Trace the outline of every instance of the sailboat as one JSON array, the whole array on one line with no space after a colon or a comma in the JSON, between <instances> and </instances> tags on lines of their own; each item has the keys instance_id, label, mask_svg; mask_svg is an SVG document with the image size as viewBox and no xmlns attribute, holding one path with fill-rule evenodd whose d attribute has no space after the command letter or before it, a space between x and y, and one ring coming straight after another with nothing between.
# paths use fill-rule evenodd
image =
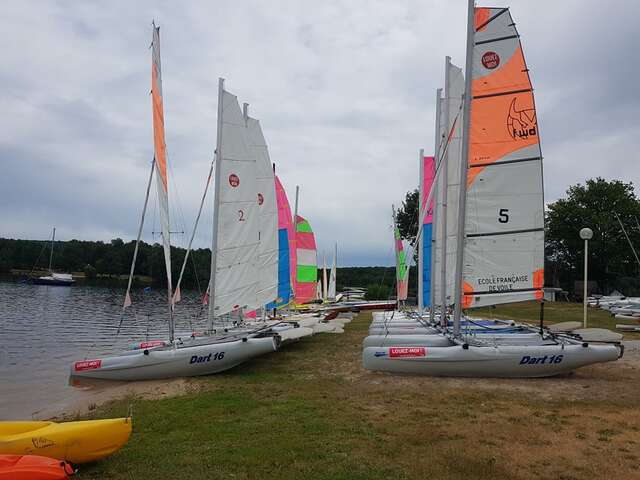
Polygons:
<instances>
[{"instance_id":1,"label":"sailboat","mask_svg":"<svg viewBox=\"0 0 640 480\"><path fill-rule=\"evenodd\" d=\"M53 255L54 249L56 228L54 226L52 235L48 269L49 275L36 277L30 279L30 283L38 285L65 286L72 286L75 282L71 274L53 272Z\"/></svg>"},{"instance_id":2,"label":"sailboat","mask_svg":"<svg viewBox=\"0 0 640 480\"><path fill-rule=\"evenodd\" d=\"M154 144L154 154L131 272L133 272L152 179L155 170L167 280L169 338L167 342L158 342L116 355L75 361L71 367L71 377L117 380L140 380L211 374L229 369L254 357L275 351L281 338L267 329L256 329L211 337L193 338L184 342L174 337L174 296L172 292L167 163L162 95L159 27L153 26L152 55L152 93ZM217 147L216 148L211 278L209 285L209 315L212 320L235 310L256 307L260 284L256 271L259 255L259 204L255 158L250 149L246 110L243 115L236 97L224 89L224 80L220 78L218 90ZM132 305L130 290L131 275L122 310Z\"/></svg>"},{"instance_id":3,"label":"sailboat","mask_svg":"<svg viewBox=\"0 0 640 480\"><path fill-rule=\"evenodd\" d=\"M333 260L331 268L329 277L329 281L327 295L329 301L337 301L336 295L337 281L337 241L334 245L334 251Z\"/></svg>"},{"instance_id":4,"label":"sailboat","mask_svg":"<svg viewBox=\"0 0 640 480\"><path fill-rule=\"evenodd\" d=\"M466 329L464 324L484 322L462 317L462 310L473 307L543 299L544 255L542 160L533 92L518 33L508 8L475 8L473 0L469 0L465 89L461 113L462 133L455 240L456 245L453 290L453 323L449 328L448 299L441 304L442 330L438 336L450 341L450 346L434 346L427 341L421 343L366 346L363 350L363 362L366 369L392 372L415 373L438 376L505 377L543 377L565 373L586 365L615 360L622 356L623 348L618 342L591 343L578 335L553 333L541 327L537 336L534 329L510 333L503 330L498 336L481 337L482 328ZM448 279L440 285L446 293ZM427 202L434 196L432 187Z\"/></svg>"}]
</instances>

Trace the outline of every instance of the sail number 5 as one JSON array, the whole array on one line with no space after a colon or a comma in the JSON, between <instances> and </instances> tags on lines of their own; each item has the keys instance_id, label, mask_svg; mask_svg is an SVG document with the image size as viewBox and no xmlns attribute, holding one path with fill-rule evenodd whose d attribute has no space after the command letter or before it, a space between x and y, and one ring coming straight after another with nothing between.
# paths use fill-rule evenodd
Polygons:
<instances>
[{"instance_id":1,"label":"sail number 5","mask_svg":"<svg viewBox=\"0 0 640 480\"><path fill-rule=\"evenodd\" d=\"M509 221L509 213L508 215L509 209L500 209L499 211L498 222L501 223L508 223Z\"/></svg>"}]
</instances>

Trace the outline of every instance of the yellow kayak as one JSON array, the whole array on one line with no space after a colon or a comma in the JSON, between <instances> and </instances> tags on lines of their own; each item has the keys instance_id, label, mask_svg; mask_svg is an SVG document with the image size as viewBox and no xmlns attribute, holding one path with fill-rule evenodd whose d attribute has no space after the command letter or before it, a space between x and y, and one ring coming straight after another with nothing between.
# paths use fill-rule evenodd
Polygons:
<instances>
[{"instance_id":1,"label":"yellow kayak","mask_svg":"<svg viewBox=\"0 0 640 480\"><path fill-rule=\"evenodd\" d=\"M114 419L67 422L61 423L45 421L12 421L0 422L0 454L37 455L67 461L76 464L90 462L104 458L119 450L128 440L131 434L132 428L131 418L118 418Z\"/></svg>"}]
</instances>

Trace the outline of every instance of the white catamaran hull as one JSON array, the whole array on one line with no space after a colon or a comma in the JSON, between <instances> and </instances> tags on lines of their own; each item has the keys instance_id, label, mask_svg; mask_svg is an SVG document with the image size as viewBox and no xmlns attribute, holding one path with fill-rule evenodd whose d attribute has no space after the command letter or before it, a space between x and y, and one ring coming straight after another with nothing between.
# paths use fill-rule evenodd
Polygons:
<instances>
[{"instance_id":1,"label":"white catamaran hull","mask_svg":"<svg viewBox=\"0 0 640 480\"><path fill-rule=\"evenodd\" d=\"M135 350L118 355L75 362L71 368L71 377L129 381L205 375L221 372L234 367L255 357L275 351L280 338L273 336L258 338L248 338L189 346L182 346L175 348L168 347L145 350Z\"/></svg>"},{"instance_id":2,"label":"white catamaran hull","mask_svg":"<svg viewBox=\"0 0 640 480\"><path fill-rule=\"evenodd\" d=\"M546 377L566 373L580 367L596 363L614 361L621 356L621 347L614 345L594 345L570 344L572 345L516 346L469 346L465 348L460 345L446 347L412 346L368 347L363 350L363 363L365 368L370 370L400 373L422 374L432 376L525 378L530 377Z\"/></svg>"}]
</instances>

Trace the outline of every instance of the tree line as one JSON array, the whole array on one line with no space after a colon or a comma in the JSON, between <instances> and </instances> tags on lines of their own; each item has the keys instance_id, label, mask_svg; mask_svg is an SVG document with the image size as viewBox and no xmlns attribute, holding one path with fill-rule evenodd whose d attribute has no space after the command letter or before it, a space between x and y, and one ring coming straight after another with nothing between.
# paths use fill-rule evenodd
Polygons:
<instances>
[{"instance_id":1,"label":"tree line","mask_svg":"<svg viewBox=\"0 0 640 480\"><path fill-rule=\"evenodd\" d=\"M109 242L72 240L68 241L58 241L54 242L53 271L83 273L86 281L117 283L124 283L128 275L135 247L135 241L125 242L117 237ZM51 241L11 239L0 238L0 274L27 275L29 271L40 272L48 268ZM337 290L340 291L346 286L365 288L369 299L386 299L395 294L395 267L344 267L337 270ZM137 284L152 283L158 285L166 285L166 278L163 247L158 243L150 244L140 241L135 271ZM211 256L210 249L197 249L192 251L183 278L183 286L204 291L209 278ZM176 282L187 250L177 247L172 247L172 277Z\"/></svg>"}]
</instances>

